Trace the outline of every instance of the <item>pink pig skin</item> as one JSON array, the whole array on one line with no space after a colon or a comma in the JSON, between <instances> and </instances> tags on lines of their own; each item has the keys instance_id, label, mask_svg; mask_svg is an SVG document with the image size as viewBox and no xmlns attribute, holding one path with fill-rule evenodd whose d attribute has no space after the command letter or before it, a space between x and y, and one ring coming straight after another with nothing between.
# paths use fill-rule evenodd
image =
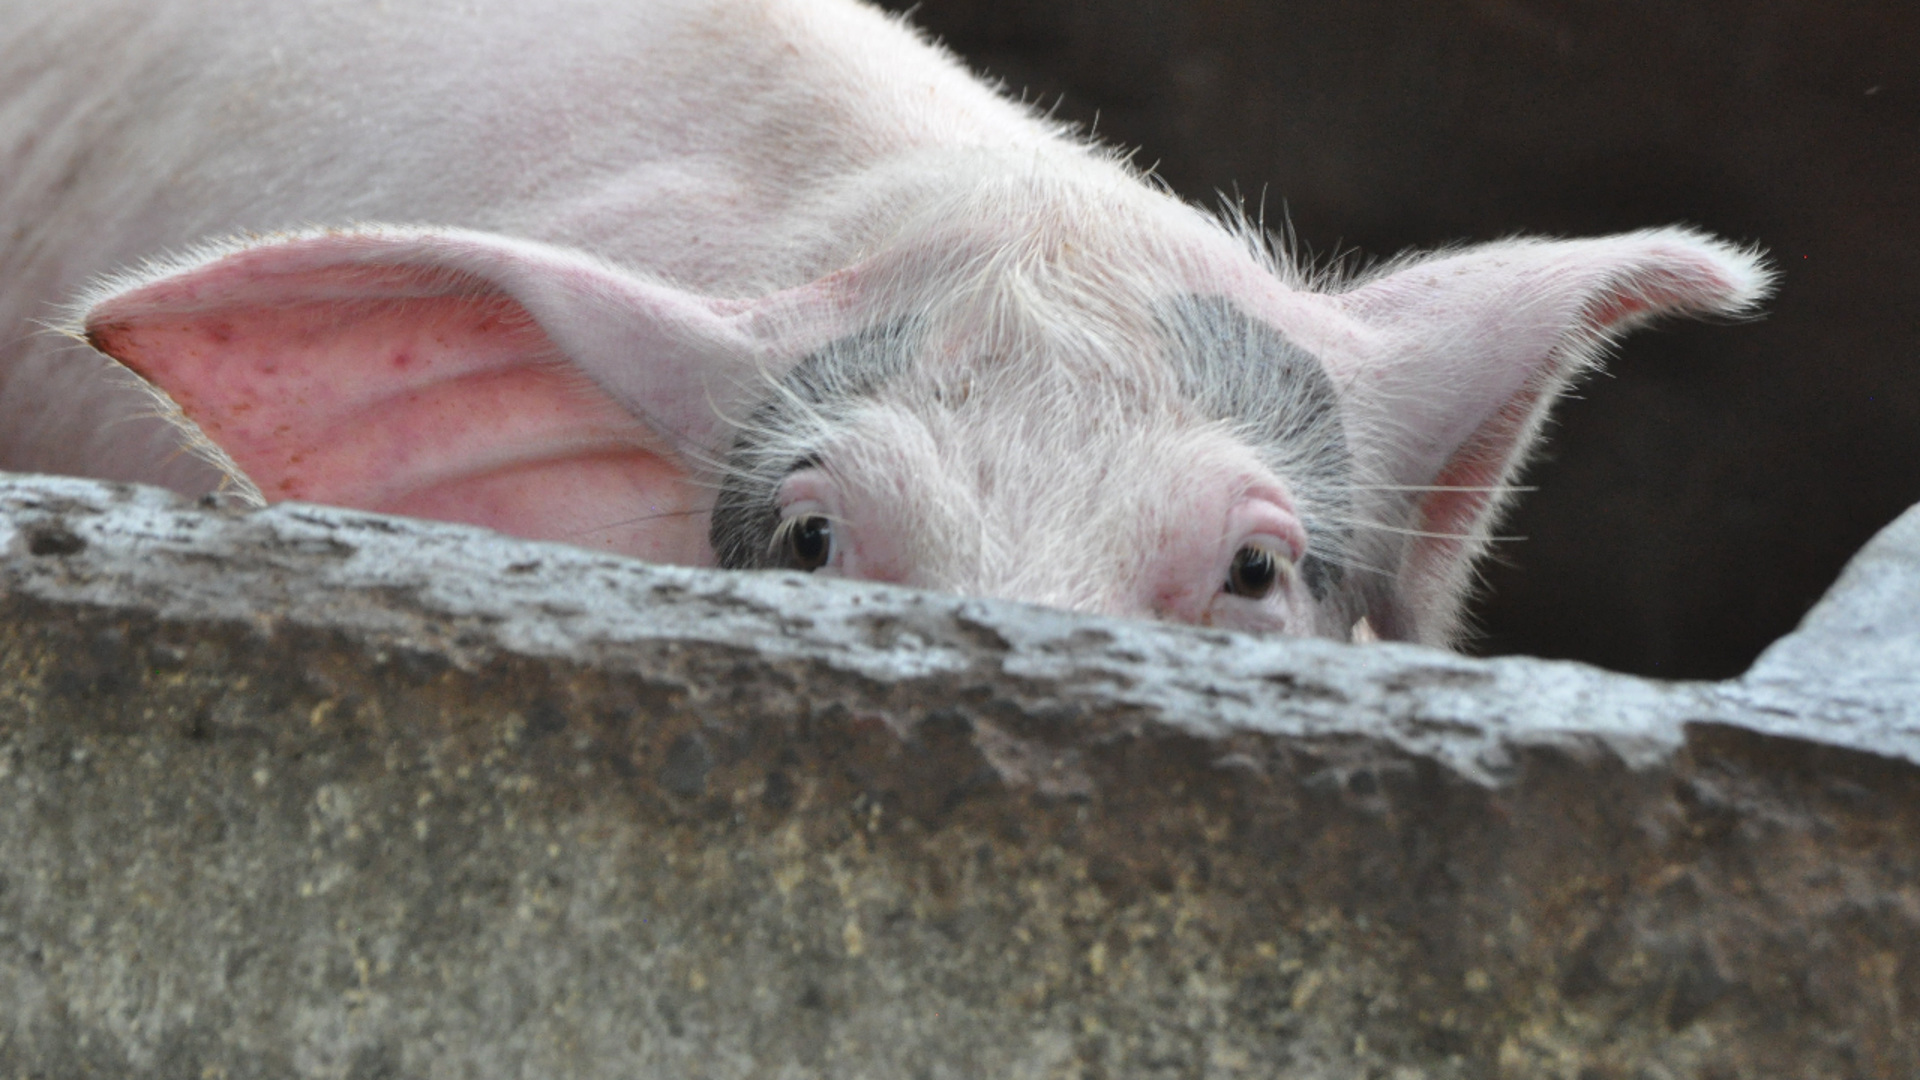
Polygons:
<instances>
[{"instance_id":1,"label":"pink pig skin","mask_svg":"<svg viewBox=\"0 0 1920 1080\"><path fill-rule=\"evenodd\" d=\"M877 12L847 3L418 2L262 3L251 1L8 3L0 4L0 240L3 395L0 399L0 464L170 483L187 490L211 485L213 473L163 450L178 443L164 424L121 422L151 410L136 392L103 401L99 368L33 331L96 277L239 234L372 221L472 228L579 249L703 293L745 297L814 280L884 243L919 189L938 182L944 160L980 153L1083 155Z\"/></svg>"},{"instance_id":2,"label":"pink pig skin","mask_svg":"<svg viewBox=\"0 0 1920 1080\"><path fill-rule=\"evenodd\" d=\"M191 493L233 483L254 494L456 520L678 563L802 568L1131 615L1344 638L1359 624L1386 636L1445 644L1456 634L1473 563L1553 400L1615 336L1662 313L1743 313L1768 290L1758 255L1679 228L1582 241L1509 241L1401 262L1361 281L1311 282L1226 225L1144 182L1111 153L1072 138L986 87L904 25L850 0L558 0L534 2L0 1L0 468L154 481ZM1288 366L1290 381L1245 377L1260 364Z\"/></svg>"}]
</instances>

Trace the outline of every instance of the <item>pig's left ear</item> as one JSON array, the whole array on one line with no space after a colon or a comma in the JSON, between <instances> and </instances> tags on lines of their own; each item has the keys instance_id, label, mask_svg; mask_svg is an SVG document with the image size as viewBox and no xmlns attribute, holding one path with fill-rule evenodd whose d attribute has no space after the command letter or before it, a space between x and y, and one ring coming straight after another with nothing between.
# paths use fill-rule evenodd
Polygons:
<instances>
[{"instance_id":1,"label":"pig's left ear","mask_svg":"<svg viewBox=\"0 0 1920 1080\"><path fill-rule=\"evenodd\" d=\"M796 348L780 339L806 334L799 321L822 308L820 297L785 294L757 302L715 300L647 280L575 251L460 230L367 228L290 235L253 241L106 285L84 305L74 330L165 394L211 445L200 448L257 487L265 501L296 499L485 525L521 536L562 540L677 563L709 562L697 464L723 433L728 407L755 382L756 367Z\"/></svg>"},{"instance_id":2,"label":"pig's left ear","mask_svg":"<svg viewBox=\"0 0 1920 1080\"><path fill-rule=\"evenodd\" d=\"M1357 491L1358 530L1380 524L1368 563L1389 568L1394 580L1368 598L1369 618L1381 635L1445 645L1456 632L1475 557L1483 550L1506 495L1555 398L1622 333L1666 314L1743 314L1768 293L1772 277L1758 254L1679 228L1576 241L1512 240L1407 263L1329 301L1354 321L1325 358L1344 399L1362 490Z\"/></svg>"}]
</instances>

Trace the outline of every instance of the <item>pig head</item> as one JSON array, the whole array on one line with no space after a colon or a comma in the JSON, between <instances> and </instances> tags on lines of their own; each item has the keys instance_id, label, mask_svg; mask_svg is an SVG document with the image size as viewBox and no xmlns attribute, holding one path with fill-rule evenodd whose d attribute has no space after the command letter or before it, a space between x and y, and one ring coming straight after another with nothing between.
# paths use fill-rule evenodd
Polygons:
<instances>
[{"instance_id":1,"label":"pig head","mask_svg":"<svg viewBox=\"0 0 1920 1080\"><path fill-rule=\"evenodd\" d=\"M78 309L71 330L145 379L208 455L260 500L296 499L450 520L684 564L791 569L1240 629L1346 637L1363 625L1384 637L1446 645L1456 636L1474 565L1553 402L1621 333L1664 314L1745 312L1768 287L1757 255L1680 228L1577 241L1515 240L1399 261L1354 279L1309 280L1252 239L1152 193L1133 229L1096 228L1075 184L1055 184L1028 204L995 200L995 228L953 206L924 216L885 248L808 284L755 297L705 295L572 249L458 228L352 227L247 239L101 285Z\"/></svg>"}]
</instances>

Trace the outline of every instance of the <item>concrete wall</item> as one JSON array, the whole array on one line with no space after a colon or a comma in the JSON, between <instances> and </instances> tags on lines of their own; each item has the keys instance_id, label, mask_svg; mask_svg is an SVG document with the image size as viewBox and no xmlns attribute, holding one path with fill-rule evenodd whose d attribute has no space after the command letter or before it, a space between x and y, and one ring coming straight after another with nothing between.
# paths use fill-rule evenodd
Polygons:
<instances>
[{"instance_id":1,"label":"concrete wall","mask_svg":"<svg viewBox=\"0 0 1920 1080\"><path fill-rule=\"evenodd\" d=\"M0 1075L151 1077L1121 1077L1644 1078L1895 1077L1920 1070L1920 512L1878 539L1801 631L1730 683L1658 683L1561 662L1468 659L1416 648L1268 640L802 578L658 568L466 529L288 504L251 514L77 480L0 479Z\"/></svg>"}]
</instances>

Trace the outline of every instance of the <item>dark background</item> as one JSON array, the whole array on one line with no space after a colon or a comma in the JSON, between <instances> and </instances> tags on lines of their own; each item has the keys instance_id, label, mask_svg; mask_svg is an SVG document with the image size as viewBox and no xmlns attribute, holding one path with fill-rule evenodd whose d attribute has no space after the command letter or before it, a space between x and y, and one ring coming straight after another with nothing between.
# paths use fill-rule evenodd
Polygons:
<instances>
[{"instance_id":1,"label":"dark background","mask_svg":"<svg viewBox=\"0 0 1920 1080\"><path fill-rule=\"evenodd\" d=\"M1681 324L1632 336L1612 364L1561 409L1547 449L1524 480L1537 486L1502 531L1528 539L1501 546L1479 614L1479 651L1538 653L1667 677L1731 676L1805 614L1854 550L1920 494L1920 3L1813 0L1007 0L922 0L912 16L980 70L1129 148L1189 199L1213 205L1216 192L1237 190L1319 255L1352 248L1371 255L1523 231L1574 236L1680 222L1767 247L1785 277L1765 321L1747 325Z\"/></svg>"}]
</instances>

